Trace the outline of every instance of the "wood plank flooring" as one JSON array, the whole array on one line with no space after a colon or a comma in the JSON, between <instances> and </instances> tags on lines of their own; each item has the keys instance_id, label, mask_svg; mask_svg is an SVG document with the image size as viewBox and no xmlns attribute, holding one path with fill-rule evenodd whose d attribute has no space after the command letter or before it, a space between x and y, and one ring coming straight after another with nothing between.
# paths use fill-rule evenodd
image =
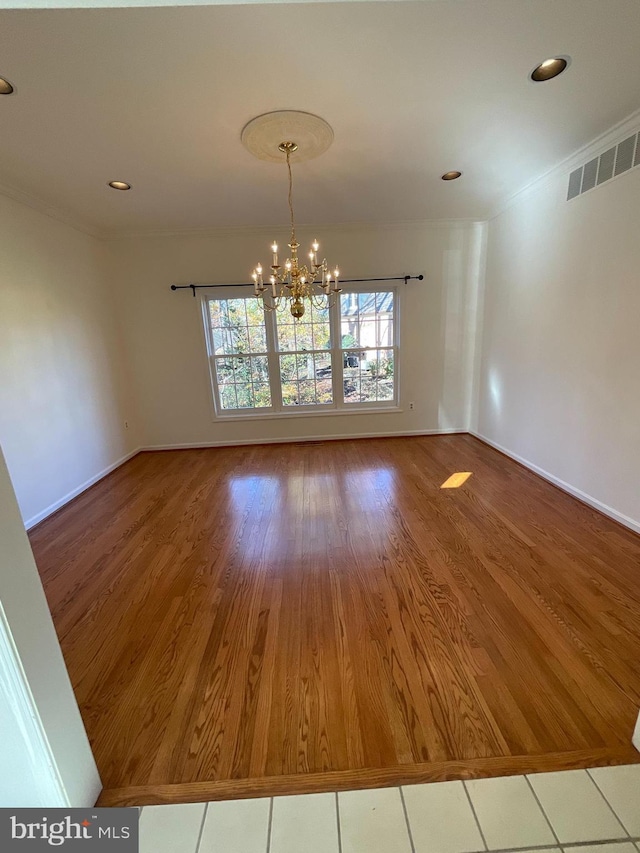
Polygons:
<instances>
[{"instance_id":1,"label":"wood plank flooring","mask_svg":"<svg viewBox=\"0 0 640 853\"><path fill-rule=\"evenodd\" d=\"M458 435L141 453L35 529L31 540L72 680L105 787L104 804L162 802L316 790L638 761L629 741L640 704L640 538L562 492L469 435ZM460 488L439 488L456 472L473 472Z\"/></svg>"}]
</instances>

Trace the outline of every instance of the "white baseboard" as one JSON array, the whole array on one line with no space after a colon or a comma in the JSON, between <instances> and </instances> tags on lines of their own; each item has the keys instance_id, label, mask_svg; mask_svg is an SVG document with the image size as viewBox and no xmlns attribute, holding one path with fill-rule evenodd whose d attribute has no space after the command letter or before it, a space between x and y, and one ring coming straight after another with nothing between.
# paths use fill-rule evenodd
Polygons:
<instances>
[{"instance_id":1,"label":"white baseboard","mask_svg":"<svg viewBox=\"0 0 640 853\"><path fill-rule=\"evenodd\" d=\"M69 502L134 456L140 452L141 448L136 448L86 481L76 488L37 514L25 521L25 529L29 530Z\"/></svg>"},{"instance_id":2,"label":"white baseboard","mask_svg":"<svg viewBox=\"0 0 640 853\"><path fill-rule=\"evenodd\" d=\"M140 448L141 451L151 451L193 449L215 447L256 445L278 443L292 443L371 438L390 438L399 437L456 434L468 433L468 429L437 429L435 430L426 430L406 431L354 433L334 435L298 436L292 436L275 438L239 439L225 441L148 445Z\"/></svg>"},{"instance_id":3,"label":"white baseboard","mask_svg":"<svg viewBox=\"0 0 640 853\"><path fill-rule=\"evenodd\" d=\"M470 429L469 433L480 440L523 465L562 490L635 532L640 534L640 522L614 509L588 494L566 482L517 454L481 434Z\"/></svg>"},{"instance_id":4,"label":"white baseboard","mask_svg":"<svg viewBox=\"0 0 640 853\"><path fill-rule=\"evenodd\" d=\"M635 748L640 752L640 713L639 713L635 728L634 733L632 737L632 743Z\"/></svg>"},{"instance_id":5,"label":"white baseboard","mask_svg":"<svg viewBox=\"0 0 640 853\"><path fill-rule=\"evenodd\" d=\"M332 435L298 436L207 442L201 442L149 445L139 447L124 456L25 522L25 528L29 530L134 456L143 451L173 450L280 443L290 443L353 439L462 434L470 434L509 457L515 460L564 491L637 533L640 533L640 522L621 513L501 445L474 430L462 428L441 429L389 432L373 432ZM640 717L635 736L638 742L636 746L640 751Z\"/></svg>"}]
</instances>

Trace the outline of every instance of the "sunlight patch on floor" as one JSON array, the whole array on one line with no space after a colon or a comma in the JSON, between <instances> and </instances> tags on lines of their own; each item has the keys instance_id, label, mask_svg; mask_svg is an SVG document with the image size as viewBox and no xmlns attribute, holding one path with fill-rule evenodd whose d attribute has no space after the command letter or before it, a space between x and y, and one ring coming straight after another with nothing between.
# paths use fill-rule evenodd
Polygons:
<instances>
[{"instance_id":1,"label":"sunlight patch on floor","mask_svg":"<svg viewBox=\"0 0 640 853\"><path fill-rule=\"evenodd\" d=\"M472 474L472 472L458 472L453 474L441 485L441 489L457 488L463 485Z\"/></svg>"}]
</instances>

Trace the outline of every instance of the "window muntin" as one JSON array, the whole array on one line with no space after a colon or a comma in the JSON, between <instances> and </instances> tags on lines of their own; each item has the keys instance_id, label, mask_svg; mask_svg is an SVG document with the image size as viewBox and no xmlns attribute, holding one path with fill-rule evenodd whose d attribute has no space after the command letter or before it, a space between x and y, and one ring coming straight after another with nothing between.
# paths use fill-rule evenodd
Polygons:
<instances>
[{"instance_id":1,"label":"window muntin","mask_svg":"<svg viewBox=\"0 0 640 853\"><path fill-rule=\"evenodd\" d=\"M215 409L219 417L277 414L336 412L397 406L397 297L395 289L342 292L332 308L317 308L307 305L304 317L296 323L288 313L264 311L262 300L242 295L221 298L210 294L203 299Z\"/></svg>"}]
</instances>

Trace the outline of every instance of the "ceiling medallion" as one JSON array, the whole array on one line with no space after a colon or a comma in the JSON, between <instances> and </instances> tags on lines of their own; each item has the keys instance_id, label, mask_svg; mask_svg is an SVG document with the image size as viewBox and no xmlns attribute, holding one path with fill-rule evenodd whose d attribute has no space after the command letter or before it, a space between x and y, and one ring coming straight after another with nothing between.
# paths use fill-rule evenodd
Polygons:
<instances>
[{"instance_id":1,"label":"ceiling medallion","mask_svg":"<svg viewBox=\"0 0 640 853\"><path fill-rule=\"evenodd\" d=\"M296 238L292 192L291 161L303 161L321 155L333 142L333 130L323 119L308 113L293 111L279 111L260 116L249 122L242 131L241 138L246 148L258 158L272 162L286 162L288 174L288 198L290 217L290 237L288 245L290 252L283 265L279 264L278 245L275 241L271 246L272 260L269 277L270 288L264 281L264 270L260 262L252 273L256 297L262 297L266 310L289 309L294 319L299 320L305 313L305 301L320 309L330 307L335 303L335 295L340 293L338 267L331 271L326 259L318 261L319 243L314 240L310 247L308 263L301 263L298 257L299 244Z\"/></svg>"}]
</instances>

